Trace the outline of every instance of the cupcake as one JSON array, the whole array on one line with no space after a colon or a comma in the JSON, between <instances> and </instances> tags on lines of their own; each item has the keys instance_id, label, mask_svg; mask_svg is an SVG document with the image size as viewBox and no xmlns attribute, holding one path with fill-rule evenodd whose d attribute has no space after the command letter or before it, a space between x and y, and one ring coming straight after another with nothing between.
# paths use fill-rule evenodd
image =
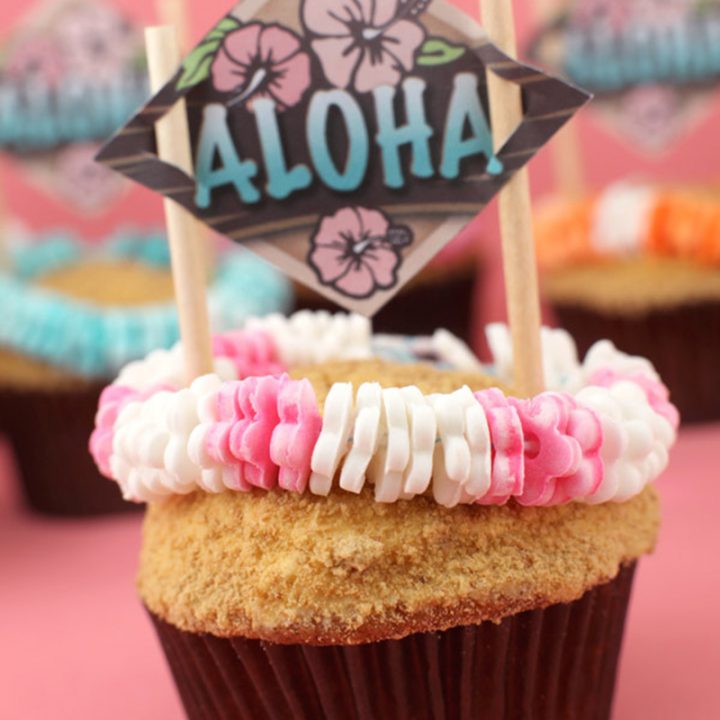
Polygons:
<instances>
[{"instance_id":1,"label":"cupcake","mask_svg":"<svg viewBox=\"0 0 720 720\"><path fill-rule=\"evenodd\" d=\"M436 345L437 364L386 359L362 317L306 313L255 321L215 340L215 372L183 388L181 348L154 354L125 368L102 395L90 449L101 471L118 482L126 499L148 503L137 586L158 633L189 718L414 718L608 718L634 568L639 558L653 549L658 529L658 500L651 483L665 468L679 417L651 364L600 342L580 364L571 339L562 331L544 332L547 391L529 400L514 399L504 374L512 359L507 328L495 325L489 332L499 376L491 377L466 355L455 369L448 367L453 343L446 333Z\"/></svg>"},{"instance_id":2,"label":"cupcake","mask_svg":"<svg viewBox=\"0 0 720 720\"><path fill-rule=\"evenodd\" d=\"M720 324L720 200L708 190L685 190L620 183L593 197L561 201L545 207L537 216L536 235L544 292L561 325L571 333L583 352L600 338L610 338L621 350L649 357L672 392L673 400L687 422L720 419L720 380L715 369L718 348L710 328Z\"/></svg>"},{"instance_id":3,"label":"cupcake","mask_svg":"<svg viewBox=\"0 0 720 720\"><path fill-rule=\"evenodd\" d=\"M161 236L125 232L110 240L104 249L91 251L67 236L54 236L15 252L11 270L0 275L0 296L5 316L0 328L0 432L7 435L16 460L26 499L31 507L41 512L66 515L88 515L129 509L113 484L103 481L84 450L93 422L100 392L121 366L159 347L169 347L177 340L178 330L166 240ZM262 263L243 253L229 255L217 271L209 293L212 319L218 329L232 327L250 315L287 307L290 292L284 280ZM60 481L57 468L64 469Z\"/></svg>"}]
</instances>

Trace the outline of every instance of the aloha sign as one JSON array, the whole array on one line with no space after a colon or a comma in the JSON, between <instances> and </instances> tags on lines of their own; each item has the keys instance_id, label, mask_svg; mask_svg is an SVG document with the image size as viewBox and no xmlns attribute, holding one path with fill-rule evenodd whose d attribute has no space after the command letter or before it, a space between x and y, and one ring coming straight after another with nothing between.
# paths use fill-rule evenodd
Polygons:
<instances>
[{"instance_id":1,"label":"aloha sign","mask_svg":"<svg viewBox=\"0 0 720 720\"><path fill-rule=\"evenodd\" d=\"M370 314L386 302L485 205L502 186L587 100L587 94L505 57L464 14L440 0L294 0L246 0L225 17L189 55L175 77L101 152L99 159L141 183L179 202L217 231L239 241L340 304ZM192 178L157 158L153 123L181 97L186 97L196 173ZM525 108L524 121L496 154L489 119L486 74L490 70L522 85Z\"/></svg>"}]
</instances>

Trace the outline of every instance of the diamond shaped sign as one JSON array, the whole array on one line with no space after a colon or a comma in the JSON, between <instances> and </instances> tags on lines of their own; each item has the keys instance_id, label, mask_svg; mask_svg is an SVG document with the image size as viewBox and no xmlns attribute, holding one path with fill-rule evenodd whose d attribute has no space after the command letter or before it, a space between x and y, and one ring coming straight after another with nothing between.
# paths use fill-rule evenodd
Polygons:
<instances>
[{"instance_id":1,"label":"diamond shaped sign","mask_svg":"<svg viewBox=\"0 0 720 720\"><path fill-rule=\"evenodd\" d=\"M517 169L523 166L588 99L588 94L507 57L489 42L482 29L468 16L441 0L245 0L226 15L185 60L173 79L103 148L98 159L145 186L177 201L215 230L247 246L294 278L348 308L369 315L381 307L485 206ZM195 178L158 158L153 124L181 98L186 98L195 168ZM494 150L486 80L488 70L522 87L523 121L496 154Z\"/></svg>"}]
</instances>

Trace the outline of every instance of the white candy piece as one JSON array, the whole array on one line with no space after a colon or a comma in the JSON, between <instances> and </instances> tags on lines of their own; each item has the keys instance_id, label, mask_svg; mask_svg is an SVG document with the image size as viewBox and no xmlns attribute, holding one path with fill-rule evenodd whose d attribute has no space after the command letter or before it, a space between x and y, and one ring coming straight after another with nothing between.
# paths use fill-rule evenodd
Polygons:
<instances>
[{"instance_id":1,"label":"white candy piece","mask_svg":"<svg viewBox=\"0 0 720 720\"><path fill-rule=\"evenodd\" d=\"M576 345L573 339L565 330L542 327L541 338L545 385L548 390L559 391L563 390L572 391L578 388L581 377ZM493 323L486 327L486 337L492 353L497 375L506 382L511 382L513 374L513 354L511 336L507 324Z\"/></svg>"},{"instance_id":2,"label":"white candy piece","mask_svg":"<svg viewBox=\"0 0 720 720\"><path fill-rule=\"evenodd\" d=\"M360 359L370 357L371 325L369 320L357 314L349 314L340 313L333 315L325 311L313 312L304 309L287 318L275 313L263 318L250 318L246 324L246 329L266 331L273 339L283 362L293 365L318 363L333 359Z\"/></svg>"},{"instance_id":3,"label":"white candy piece","mask_svg":"<svg viewBox=\"0 0 720 720\"><path fill-rule=\"evenodd\" d=\"M410 459L403 478L403 497L406 498L425 493L430 485L433 472L433 458L435 449L437 433L437 422L434 410L417 387L411 386L401 390L405 402L411 450Z\"/></svg>"},{"instance_id":4,"label":"white candy piece","mask_svg":"<svg viewBox=\"0 0 720 720\"><path fill-rule=\"evenodd\" d=\"M378 383L363 383L358 390L356 400L356 414L354 424L352 446L344 460L339 483L340 487L347 491L355 493L361 492L365 482L367 470L371 460L376 451L379 438L380 420L382 405L382 389Z\"/></svg>"},{"instance_id":5,"label":"white candy piece","mask_svg":"<svg viewBox=\"0 0 720 720\"><path fill-rule=\"evenodd\" d=\"M322 428L314 449L311 460L311 474L309 484L310 490L313 494L325 496L329 494L336 471L343 456L346 452L352 427L353 395L353 387L351 383L335 383L330 390L324 404Z\"/></svg>"},{"instance_id":6,"label":"white candy piece","mask_svg":"<svg viewBox=\"0 0 720 720\"><path fill-rule=\"evenodd\" d=\"M381 422L386 434L385 442L381 443L370 472L375 485L375 497L376 501L385 503L396 502L403 492L403 482L404 472L410 460L410 447L407 416L404 400L400 389L396 388L382 390L383 409Z\"/></svg>"},{"instance_id":7,"label":"white candy piece","mask_svg":"<svg viewBox=\"0 0 720 720\"><path fill-rule=\"evenodd\" d=\"M434 351L440 359L456 369L473 372L482 372L484 367L468 345L462 340L445 329L438 329L432 337L432 347Z\"/></svg>"},{"instance_id":8,"label":"white candy piece","mask_svg":"<svg viewBox=\"0 0 720 720\"><path fill-rule=\"evenodd\" d=\"M463 497L463 486L449 477L447 471L447 454L440 442L435 448L434 461L434 472L432 486L433 496L436 502L442 506L449 508L457 506L461 501Z\"/></svg>"},{"instance_id":9,"label":"white candy piece","mask_svg":"<svg viewBox=\"0 0 720 720\"><path fill-rule=\"evenodd\" d=\"M466 407L465 414L465 435L470 450L471 460L470 472L464 490L467 495L466 502L480 499L486 495L491 485L492 463L492 450L490 433L485 411L478 401Z\"/></svg>"},{"instance_id":10,"label":"white candy piece","mask_svg":"<svg viewBox=\"0 0 720 720\"><path fill-rule=\"evenodd\" d=\"M643 374L656 380L660 379L651 361L641 357L628 355L618 350L610 340L602 340L597 342L589 349L583 364L583 379L586 383L594 373L600 370L612 369L624 375Z\"/></svg>"},{"instance_id":11,"label":"white candy piece","mask_svg":"<svg viewBox=\"0 0 720 720\"><path fill-rule=\"evenodd\" d=\"M636 495L665 469L668 461L668 450L675 440L675 432L667 420L653 411L642 389L633 382L618 382L610 388L588 387L580 391L576 397L579 403L594 410L599 416L603 430L603 443L600 454L604 464L604 476L602 485L595 494L581 501L596 504L609 501L622 502Z\"/></svg>"},{"instance_id":12,"label":"white candy piece","mask_svg":"<svg viewBox=\"0 0 720 720\"><path fill-rule=\"evenodd\" d=\"M439 434L444 453L445 469L448 479L463 486L470 478L471 460L470 449L465 434L465 410L477 403L470 389L466 386L461 389L450 394L439 394L431 395L428 399L436 414Z\"/></svg>"}]
</instances>

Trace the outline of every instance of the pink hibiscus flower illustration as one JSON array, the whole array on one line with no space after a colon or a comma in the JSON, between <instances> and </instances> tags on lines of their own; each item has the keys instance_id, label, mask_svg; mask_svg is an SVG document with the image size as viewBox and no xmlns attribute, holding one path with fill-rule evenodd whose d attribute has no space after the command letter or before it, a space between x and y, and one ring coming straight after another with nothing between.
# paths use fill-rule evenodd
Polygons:
<instances>
[{"instance_id":1,"label":"pink hibiscus flower illustration","mask_svg":"<svg viewBox=\"0 0 720 720\"><path fill-rule=\"evenodd\" d=\"M140 47L140 36L117 9L101 3L75 5L62 19L57 28L57 38L62 47L68 70L70 74L89 83L106 84L116 80L130 67Z\"/></svg>"},{"instance_id":2,"label":"pink hibiscus flower illustration","mask_svg":"<svg viewBox=\"0 0 720 720\"><path fill-rule=\"evenodd\" d=\"M273 99L281 111L298 104L311 83L310 57L303 49L301 39L292 32L276 24L266 25L259 23L251 23L227 35L212 65L212 76L215 89L221 92L239 94L229 105L245 101L251 110L253 101L260 98Z\"/></svg>"},{"instance_id":3,"label":"pink hibiscus flower illustration","mask_svg":"<svg viewBox=\"0 0 720 720\"><path fill-rule=\"evenodd\" d=\"M8 76L18 83L31 84L38 83L46 87L53 88L59 84L65 71L61 48L51 38L38 35L25 39L14 48L9 57L6 69Z\"/></svg>"},{"instance_id":4,"label":"pink hibiscus flower illustration","mask_svg":"<svg viewBox=\"0 0 720 720\"><path fill-rule=\"evenodd\" d=\"M311 248L308 259L323 285L330 286L344 295L360 299L370 297L379 289L391 289L397 282L397 273L402 261L400 248L412 242L412 233L407 227L392 226L390 220L381 211L358 207L341 209L333 215L324 217L311 241Z\"/></svg>"},{"instance_id":5,"label":"pink hibiscus flower illustration","mask_svg":"<svg viewBox=\"0 0 720 720\"><path fill-rule=\"evenodd\" d=\"M303 0L302 18L307 30L315 36L311 44L320 61L327 79L332 85L344 89L352 86L359 92L367 92L383 85L397 85L405 73L414 67L416 53L425 40L426 30L415 19L427 4L426 0L326 0Z\"/></svg>"}]
</instances>

